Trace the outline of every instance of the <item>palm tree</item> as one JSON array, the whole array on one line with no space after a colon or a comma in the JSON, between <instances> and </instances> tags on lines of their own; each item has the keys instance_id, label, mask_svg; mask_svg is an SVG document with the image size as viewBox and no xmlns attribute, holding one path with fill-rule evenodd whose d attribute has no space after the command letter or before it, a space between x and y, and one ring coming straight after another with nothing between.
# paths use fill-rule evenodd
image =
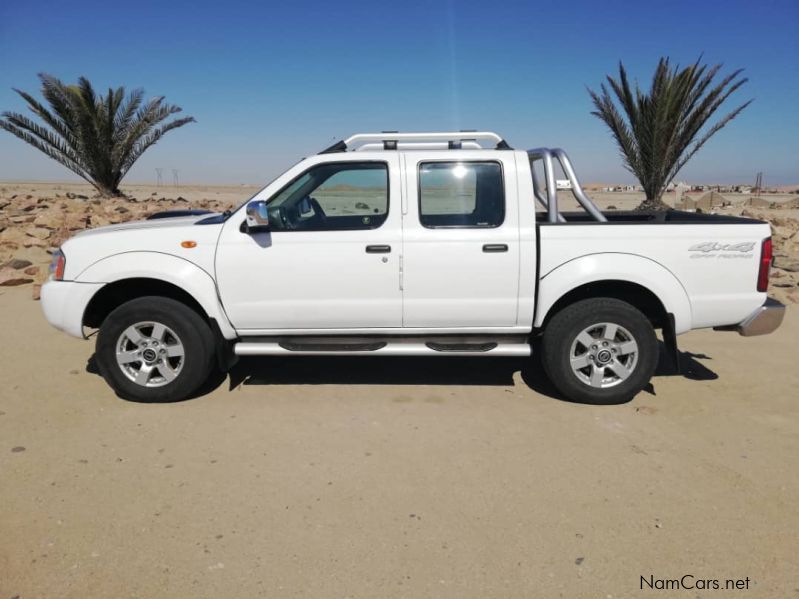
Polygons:
<instances>
[{"instance_id":1,"label":"palm tree","mask_svg":"<svg viewBox=\"0 0 799 599\"><path fill-rule=\"evenodd\" d=\"M93 185L101 195L120 196L119 183L138 158L169 131L196 120L192 117L179 118L165 122L171 116L181 111L180 107L164 103L164 97L157 97L145 102L143 89L135 89L125 96L125 88L109 89L106 96L97 94L88 80L82 76L75 85L66 85L55 77L43 73L38 75L42 84L42 94L50 109L24 91L14 89L27 103L30 110L41 119L40 123L14 112L2 112L0 127L20 138L68 168Z\"/></svg>"},{"instance_id":2,"label":"palm tree","mask_svg":"<svg viewBox=\"0 0 799 599\"><path fill-rule=\"evenodd\" d=\"M606 77L613 94L602 84L600 94L588 89L596 109L593 113L608 126L619 148L626 168L635 175L640 182L646 195L645 201L639 206L640 210L660 210L669 208L660 200L666 188L680 170L712 136L744 110L753 100L747 101L702 132L703 128L726 99L748 80L738 78L743 69L735 70L711 87L722 65L700 65L701 56L696 63L681 70L677 67L671 68L668 58L660 58L648 93L642 92L636 81L634 92L629 82L623 64L619 62L619 78Z\"/></svg>"}]
</instances>

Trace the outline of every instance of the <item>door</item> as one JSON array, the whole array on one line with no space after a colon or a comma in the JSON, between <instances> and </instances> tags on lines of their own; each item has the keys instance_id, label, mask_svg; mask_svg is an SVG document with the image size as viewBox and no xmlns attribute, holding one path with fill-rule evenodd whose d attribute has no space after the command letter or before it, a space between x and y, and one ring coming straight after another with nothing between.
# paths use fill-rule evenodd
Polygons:
<instances>
[{"instance_id":1,"label":"door","mask_svg":"<svg viewBox=\"0 0 799 599\"><path fill-rule=\"evenodd\" d=\"M275 193L269 188L257 199L268 198L269 232L248 234L240 229L246 215L243 209L238 210L226 223L221 234L216 259L216 272L220 294L226 313L237 330L253 333L277 330L357 329L401 327L402 313L399 283L399 264L401 245L401 217L399 208L392 205L393 200L400 197L398 155L381 156L379 160L346 160L330 162L330 157L313 157L296 168L298 174L278 179Z\"/></svg>"},{"instance_id":2,"label":"door","mask_svg":"<svg viewBox=\"0 0 799 599\"><path fill-rule=\"evenodd\" d=\"M403 323L405 327L444 328L481 327L511 327L517 324L519 277L519 238L516 170L512 152L461 151L456 153L408 152L404 156L406 191L403 219Z\"/></svg>"}]
</instances>

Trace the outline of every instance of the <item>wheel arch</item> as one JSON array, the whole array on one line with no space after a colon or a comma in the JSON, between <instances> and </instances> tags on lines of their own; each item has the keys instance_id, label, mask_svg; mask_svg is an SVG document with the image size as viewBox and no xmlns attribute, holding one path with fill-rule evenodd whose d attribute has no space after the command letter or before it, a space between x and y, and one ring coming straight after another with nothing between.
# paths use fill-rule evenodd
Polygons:
<instances>
[{"instance_id":1,"label":"wheel arch","mask_svg":"<svg viewBox=\"0 0 799 599\"><path fill-rule=\"evenodd\" d=\"M125 301L144 296L163 296L182 302L218 328L221 335L226 339L236 339L236 333L226 316L218 296L215 282L208 273L192 262L172 255L155 252L128 252L103 259L86 268L76 279L81 282L105 283L88 302L83 315L83 325L95 327L99 326L110 311Z\"/></svg>"},{"instance_id":2,"label":"wheel arch","mask_svg":"<svg viewBox=\"0 0 799 599\"><path fill-rule=\"evenodd\" d=\"M668 319L668 312L658 297L650 290L640 284L622 280L610 280L606 279L583 284L567 292L556 301L547 312L541 326L545 327L551 318L567 306L579 301L586 299L605 297L624 301L640 310L650 321L654 328L662 328Z\"/></svg>"},{"instance_id":3,"label":"wheel arch","mask_svg":"<svg viewBox=\"0 0 799 599\"><path fill-rule=\"evenodd\" d=\"M206 321L210 320L209 315L196 299L183 289L172 283L156 278L137 277L121 279L105 285L97 291L86 306L83 316L83 326L94 328L99 328L110 312L127 301L147 296L165 297L176 300L190 308Z\"/></svg>"},{"instance_id":4,"label":"wheel arch","mask_svg":"<svg viewBox=\"0 0 799 599\"><path fill-rule=\"evenodd\" d=\"M663 328L673 316L675 333L682 333L691 329L691 306L686 292L675 276L659 263L640 256L625 254L597 254L572 260L554 269L541 279L533 328L542 329L555 313L576 301L594 297L610 297L630 303L646 315L656 328Z\"/></svg>"}]
</instances>

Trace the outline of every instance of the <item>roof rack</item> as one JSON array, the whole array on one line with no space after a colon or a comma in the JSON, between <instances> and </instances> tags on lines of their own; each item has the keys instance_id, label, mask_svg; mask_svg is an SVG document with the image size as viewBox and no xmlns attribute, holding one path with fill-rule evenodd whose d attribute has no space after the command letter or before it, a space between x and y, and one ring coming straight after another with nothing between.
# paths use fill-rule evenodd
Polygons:
<instances>
[{"instance_id":1,"label":"roof rack","mask_svg":"<svg viewBox=\"0 0 799 599\"><path fill-rule=\"evenodd\" d=\"M503 138L494 132L478 131L401 133L392 131L377 133L362 133L353 135L343 141L339 141L324 150L319 154L352 151L442 149L499 149L508 150L512 149Z\"/></svg>"}]
</instances>

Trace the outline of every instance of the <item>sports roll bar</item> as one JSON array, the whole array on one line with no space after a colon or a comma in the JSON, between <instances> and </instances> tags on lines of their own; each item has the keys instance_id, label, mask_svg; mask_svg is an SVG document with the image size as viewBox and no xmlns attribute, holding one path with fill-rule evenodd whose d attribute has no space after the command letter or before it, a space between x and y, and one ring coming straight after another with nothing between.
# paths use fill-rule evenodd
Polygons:
<instances>
[{"instance_id":1,"label":"sports roll bar","mask_svg":"<svg viewBox=\"0 0 799 599\"><path fill-rule=\"evenodd\" d=\"M571 190L575 198L586 211L596 220L600 222L607 222L607 219L583 190L581 186L568 156L561 148L535 148L527 151L531 166L535 199L547 210L548 222L566 222L558 210L558 203L553 158L559 162L564 173L571 183ZM535 170L535 163L538 159L542 161L544 168L544 173L546 181L546 198L542 195L541 182Z\"/></svg>"}]
</instances>

